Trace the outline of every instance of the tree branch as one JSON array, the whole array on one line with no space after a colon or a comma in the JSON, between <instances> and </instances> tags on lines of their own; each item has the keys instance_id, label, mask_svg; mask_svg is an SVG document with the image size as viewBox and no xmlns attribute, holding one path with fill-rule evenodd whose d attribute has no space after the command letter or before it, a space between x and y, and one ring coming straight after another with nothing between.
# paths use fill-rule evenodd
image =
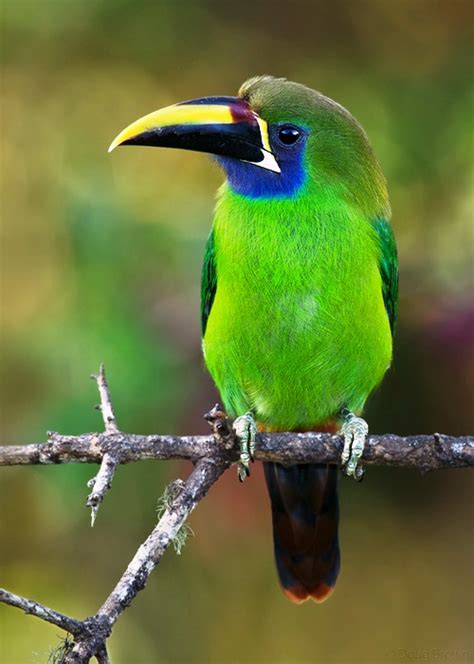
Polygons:
<instances>
[{"instance_id":1,"label":"tree branch","mask_svg":"<svg viewBox=\"0 0 474 664\"><path fill-rule=\"evenodd\" d=\"M115 434L93 433L71 436L50 432L47 443L0 447L0 466L39 464L100 463L108 453L122 464L143 460L185 459L195 461L213 456L219 447L214 436L137 435L119 432ZM369 436L362 458L363 463L374 465L384 465L415 468L423 472L439 469L466 467L474 465L474 436L455 437L436 433L428 435L399 436L391 434ZM343 444L341 436L315 432L301 433L257 433L256 459L262 461L273 461L289 465L297 463L316 463L339 464ZM237 460L237 451L233 448L226 451L231 461Z\"/></svg>"},{"instance_id":2,"label":"tree branch","mask_svg":"<svg viewBox=\"0 0 474 664\"><path fill-rule=\"evenodd\" d=\"M4 603L22 610L26 613L33 615L43 620L55 625L68 632L74 635L81 635L82 627L82 622L64 615L33 600L28 599L10 592L0 587L0 602Z\"/></svg>"},{"instance_id":3,"label":"tree branch","mask_svg":"<svg viewBox=\"0 0 474 664\"><path fill-rule=\"evenodd\" d=\"M61 660L61 664L81 664L87 662L94 656L101 663L105 664L109 661L106 650L106 641L110 635L114 625L121 614L131 603L139 591L144 588L150 574L160 561L171 542L175 540L189 515L215 482L229 466L230 462L224 455L217 453L214 459L203 459L198 461L192 473L185 482L178 480L172 483L165 493L166 507L156 526L145 542L141 545L119 581L102 606L95 615L80 621L61 614L39 603L0 589L0 602L6 603L21 609L57 626L73 635L75 640L74 645L65 651Z\"/></svg>"},{"instance_id":4,"label":"tree branch","mask_svg":"<svg viewBox=\"0 0 474 664\"><path fill-rule=\"evenodd\" d=\"M86 504L92 508L92 526L99 507L111 485L117 465L148 459L189 459L196 466L186 481L175 480L165 492L164 509L155 528L138 550L119 581L95 615L80 621L57 612L39 603L0 589L0 602L12 605L58 626L74 636L74 643L66 642L60 659L65 664L83 664L95 656L100 664L109 664L106 643L118 618L145 586L149 576L159 562L170 543L177 540L188 516L226 469L238 459L238 445L229 420L217 406L205 416L213 428L215 435L201 436L136 435L123 433L118 429L103 366L94 377L97 383L105 429L104 433L90 433L68 437L50 431L47 443L0 447L0 466L75 463L99 463L99 471L89 483L92 489ZM363 463L416 468L423 472L444 468L474 466L474 436L454 437L438 434L403 437L390 434L369 437L362 457ZM302 433L258 433L255 459L285 464L314 463L339 464L343 443L341 436L314 432Z\"/></svg>"},{"instance_id":5,"label":"tree branch","mask_svg":"<svg viewBox=\"0 0 474 664\"><path fill-rule=\"evenodd\" d=\"M109 446L109 450L104 452L99 470L95 477L88 482L88 485L92 490L87 499L87 506L91 507L91 527L93 527L96 519L99 507L111 485L116 468L120 461L119 449L114 446ZM100 397L100 403L96 408L101 411L105 428L105 436L108 436L120 433L117 425L108 385L105 374L105 368L101 363L98 375L94 374L90 377L96 381Z\"/></svg>"},{"instance_id":6,"label":"tree branch","mask_svg":"<svg viewBox=\"0 0 474 664\"><path fill-rule=\"evenodd\" d=\"M98 374L92 374L91 378L96 381L100 397L100 403L96 408L101 411L104 423L106 433L111 434L119 432L111 399L108 385L105 374L105 368L103 362L100 366Z\"/></svg>"},{"instance_id":7,"label":"tree branch","mask_svg":"<svg viewBox=\"0 0 474 664\"><path fill-rule=\"evenodd\" d=\"M222 457L215 460L200 460L186 482L172 482L171 491L172 496L165 511L154 530L140 547L112 592L106 600L93 619L100 625L104 641L110 635L113 626L121 614L131 603L138 592L144 588L149 576L162 557L169 545L176 537L191 512L229 465L228 461ZM89 661L89 658L97 652L98 643L96 634L78 637L74 647L64 660L65 664Z\"/></svg>"}]
</instances>

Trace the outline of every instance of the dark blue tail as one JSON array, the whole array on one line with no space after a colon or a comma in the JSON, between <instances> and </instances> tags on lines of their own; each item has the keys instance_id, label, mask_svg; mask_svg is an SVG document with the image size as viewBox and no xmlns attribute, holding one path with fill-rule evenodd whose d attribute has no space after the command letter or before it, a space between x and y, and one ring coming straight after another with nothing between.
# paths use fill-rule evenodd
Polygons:
<instances>
[{"instance_id":1,"label":"dark blue tail","mask_svg":"<svg viewBox=\"0 0 474 664\"><path fill-rule=\"evenodd\" d=\"M275 559L280 580L283 590L289 599L296 603L300 603L310 598L318 602L324 601L334 589L340 566L340 556L338 538L338 528L339 514L337 490L338 467L318 464L301 464L287 467L276 463L264 463L266 481L271 501Z\"/></svg>"}]
</instances>

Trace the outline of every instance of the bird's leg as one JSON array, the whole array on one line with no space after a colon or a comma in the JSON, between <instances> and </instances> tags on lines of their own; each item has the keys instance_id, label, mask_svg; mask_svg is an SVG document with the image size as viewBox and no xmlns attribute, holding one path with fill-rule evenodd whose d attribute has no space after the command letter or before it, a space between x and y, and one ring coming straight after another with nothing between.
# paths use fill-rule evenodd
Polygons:
<instances>
[{"instance_id":1,"label":"bird's leg","mask_svg":"<svg viewBox=\"0 0 474 664\"><path fill-rule=\"evenodd\" d=\"M250 475L249 463L254 460L256 437L257 429L254 417L250 411L235 419L233 423L233 428L239 441L240 457L238 465L238 477L241 482Z\"/></svg>"},{"instance_id":2,"label":"bird's leg","mask_svg":"<svg viewBox=\"0 0 474 664\"><path fill-rule=\"evenodd\" d=\"M351 476L359 481L363 478L364 470L358 463L363 453L368 434L368 423L362 418L357 416L344 407L341 411L343 422L341 430L344 440L344 446L341 461L341 467L343 471L347 476Z\"/></svg>"}]
</instances>

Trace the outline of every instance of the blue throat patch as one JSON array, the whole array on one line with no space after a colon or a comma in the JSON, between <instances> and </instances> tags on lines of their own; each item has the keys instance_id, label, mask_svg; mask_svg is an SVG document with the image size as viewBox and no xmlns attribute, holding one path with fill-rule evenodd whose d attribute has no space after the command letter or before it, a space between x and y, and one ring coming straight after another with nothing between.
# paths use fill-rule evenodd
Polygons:
<instances>
[{"instance_id":1,"label":"blue throat patch","mask_svg":"<svg viewBox=\"0 0 474 664\"><path fill-rule=\"evenodd\" d=\"M227 157L217 156L215 158L225 171L229 185L235 193L254 199L261 198L291 198L299 191L305 182L306 176L303 160L304 150L302 149L289 154L286 150L283 155L275 154L277 160L281 169L281 173L276 173L250 163Z\"/></svg>"}]
</instances>

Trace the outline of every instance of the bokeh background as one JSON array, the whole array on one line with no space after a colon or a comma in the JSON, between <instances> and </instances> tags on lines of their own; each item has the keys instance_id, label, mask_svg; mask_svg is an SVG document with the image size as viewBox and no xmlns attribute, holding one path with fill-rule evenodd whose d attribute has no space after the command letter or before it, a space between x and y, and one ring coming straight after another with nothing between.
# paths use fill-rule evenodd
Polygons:
<instances>
[{"instance_id":1,"label":"bokeh background","mask_svg":"<svg viewBox=\"0 0 474 664\"><path fill-rule=\"evenodd\" d=\"M400 256L401 280L400 318L393 369L366 412L373 432L464 434L473 428L472 120L473 6L471 0L351 0L276 2L85 0L2 0L1 263L1 443L44 441L46 429L75 434L101 428L95 388L87 376L105 362L121 428L136 432L206 433L202 414L218 399L201 360L198 317L200 266L221 173L206 155L143 148L106 153L110 140L131 120L174 101L211 94L234 94L243 80L261 72L281 75L314 86L348 107L366 127L388 179ZM189 663L386 663L412 660L458 662L474 660L472 632L473 495L468 471L445 471L423 477L415 472L372 467L363 484L341 482L342 571L336 593L325 605L292 606L280 593L273 567L269 508L259 467L242 487L231 470L214 488L190 520L194 533L180 557L170 550L146 587L116 626L109 650L115 664ZM96 471L91 465L1 469L1 585L80 618L96 611L155 522L157 501L169 479L189 473L187 464L147 462L120 468L94 529L90 529L86 482ZM0 605L2 663L43 663L61 636L60 630Z\"/></svg>"}]
</instances>

